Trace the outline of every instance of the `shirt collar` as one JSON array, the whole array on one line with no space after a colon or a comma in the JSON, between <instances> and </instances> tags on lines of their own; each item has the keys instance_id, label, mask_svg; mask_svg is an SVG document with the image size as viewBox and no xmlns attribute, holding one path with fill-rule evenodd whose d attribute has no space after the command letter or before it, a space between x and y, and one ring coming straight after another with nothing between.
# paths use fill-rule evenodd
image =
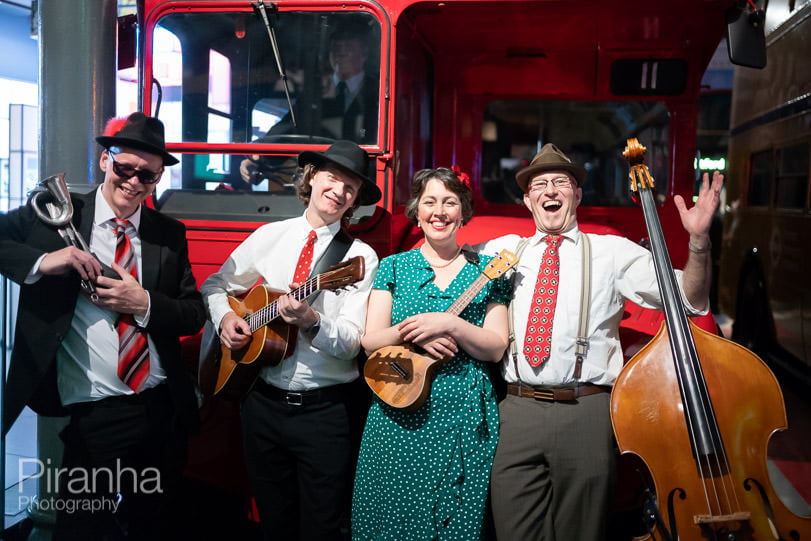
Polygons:
<instances>
[{"instance_id":1,"label":"shirt collar","mask_svg":"<svg viewBox=\"0 0 811 541\"><path fill-rule=\"evenodd\" d=\"M96 190L95 201L95 206L94 221L98 226L116 218L115 214L104 197L101 186ZM141 206L139 205L135 212L126 219L130 222L135 230L138 231L140 223L141 211Z\"/></svg>"},{"instance_id":2,"label":"shirt collar","mask_svg":"<svg viewBox=\"0 0 811 541\"><path fill-rule=\"evenodd\" d=\"M344 82L346 85L348 92L353 95L357 93L363 81L365 75L365 71L361 71L361 72L345 80ZM337 76L333 73L333 81L336 86L340 81Z\"/></svg>"},{"instance_id":3,"label":"shirt collar","mask_svg":"<svg viewBox=\"0 0 811 541\"><path fill-rule=\"evenodd\" d=\"M338 233L341 227L341 220L337 221L322 227L315 229L318 238L328 237L330 238ZM305 238L313 228L308 221L306 217L306 208L304 212L298 219L300 228L302 232L302 238Z\"/></svg>"},{"instance_id":4,"label":"shirt collar","mask_svg":"<svg viewBox=\"0 0 811 541\"><path fill-rule=\"evenodd\" d=\"M580 231L576 222L570 229L560 234L565 238L573 241L576 245L579 241ZM549 234L544 232L537 230L533 236L531 241L531 245L536 245L545 243L544 238Z\"/></svg>"}]
</instances>

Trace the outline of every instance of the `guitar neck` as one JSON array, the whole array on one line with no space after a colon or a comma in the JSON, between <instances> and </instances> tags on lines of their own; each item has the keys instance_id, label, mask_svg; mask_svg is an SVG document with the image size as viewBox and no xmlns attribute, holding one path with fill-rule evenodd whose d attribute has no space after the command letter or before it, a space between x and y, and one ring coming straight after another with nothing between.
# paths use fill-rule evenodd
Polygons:
<instances>
[{"instance_id":1,"label":"guitar neck","mask_svg":"<svg viewBox=\"0 0 811 541\"><path fill-rule=\"evenodd\" d=\"M458 316L472 300L483 288L490 279L484 274L480 274L478 277L446 311L446 313Z\"/></svg>"},{"instance_id":2,"label":"guitar neck","mask_svg":"<svg viewBox=\"0 0 811 541\"><path fill-rule=\"evenodd\" d=\"M278 299L277 299L253 313L246 316L245 320L249 323L252 333L275 320L279 316ZM319 283L320 275L316 275L308 280L302 285L288 294L298 301L306 299L320 289Z\"/></svg>"}]
</instances>

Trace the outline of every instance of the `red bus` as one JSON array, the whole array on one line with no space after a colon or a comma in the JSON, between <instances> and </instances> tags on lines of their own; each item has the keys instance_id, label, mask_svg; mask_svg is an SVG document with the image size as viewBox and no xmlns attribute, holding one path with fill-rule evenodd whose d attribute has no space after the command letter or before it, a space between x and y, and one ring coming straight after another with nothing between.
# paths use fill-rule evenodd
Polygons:
<instances>
[{"instance_id":1,"label":"red bus","mask_svg":"<svg viewBox=\"0 0 811 541\"><path fill-rule=\"evenodd\" d=\"M620 155L628 137L637 137L648 149L646 159L657 182L662 224L676 267L686 259L687 240L671 198L678 193L689 199L694 191L698 100L701 78L725 31L727 10L737 8L734 0L686 0L679 2L572 0L427 0L280 0L272 3L241 0L144 0L138 4L138 67L123 72L133 96L130 106L158 115L166 125L169 150L182 159L160 183L153 206L186 223L194 272L199 282L215 271L241 240L263 223L299 215L304 210L292 189L296 155L303 150L324 150L334 139L353 139L372 155L369 173L384 193L378 205L357 209L348 230L373 246L381 257L413 247L420 237L403 214L413 174L421 168L457 164L473 179L476 217L460 232L462 242L475 243L509 233L532 234L534 227L513 176L546 142L553 142L589 171L578 221L589 231L617 232L639 242L646 237L643 214L628 197L628 167ZM340 54L352 54L361 66L361 86L351 89L363 102L352 115L335 109L339 91L334 73ZM630 306L624 327L649 336L657 329L662 316Z\"/></svg>"},{"instance_id":2,"label":"red bus","mask_svg":"<svg viewBox=\"0 0 811 541\"><path fill-rule=\"evenodd\" d=\"M194 268L201 281L216 268L237 243L260 224L296 215L302 210L290 188L295 154L305 149L323 149L335 138L355 138L374 156L371 170L385 197L377 206L357 211L349 229L385 255L411 246L414 233L401 212L413 173L424 166L459 164L474 180L477 216L464 230L463 240L475 241L508 232L530 233L533 229L512 174L546 142L553 141L589 170L580 220L612 228L637 241L646 235L640 211L629 202L626 166L619 155L627 137L636 136L649 148L647 158L659 187L665 232L672 245L676 266L684 260L684 236L671 200L674 194L693 195L698 90L703 71L723 34L729 0L689 1L676 5L638 1L462 1L418 2L399 0L376 2L282 1L262 4L245 1L183 1L145 0L140 6L140 64L131 79L138 86L138 107L157 114L166 124L170 150L181 154L181 163L161 185L154 206L188 224ZM364 37L364 77L374 84L372 105L365 109L364 126L347 136L329 115L330 43L335 33L347 28ZM246 180L239 170L243 159L260 155L259 174ZM287 92L278 67L284 68ZM289 120L291 104L297 125Z\"/></svg>"}]
</instances>

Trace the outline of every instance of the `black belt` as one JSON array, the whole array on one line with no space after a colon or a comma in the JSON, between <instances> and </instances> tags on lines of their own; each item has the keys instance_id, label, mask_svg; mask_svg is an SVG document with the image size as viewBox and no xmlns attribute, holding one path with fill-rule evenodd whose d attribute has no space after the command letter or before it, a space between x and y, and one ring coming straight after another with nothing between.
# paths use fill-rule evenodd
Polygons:
<instances>
[{"instance_id":1,"label":"black belt","mask_svg":"<svg viewBox=\"0 0 811 541\"><path fill-rule=\"evenodd\" d=\"M611 393L611 386L606 386L596 385L589 383L582 383L552 386L534 386L511 383L507 385L507 393L512 395L540 400L553 401L572 401L577 398L603 392L607 393Z\"/></svg>"},{"instance_id":2,"label":"black belt","mask_svg":"<svg viewBox=\"0 0 811 541\"><path fill-rule=\"evenodd\" d=\"M65 407L70 414L82 414L87 412L93 408L115 407L130 404L145 404L153 402L170 400L168 385L162 383L155 386L136 393L112 396L94 401L89 401L70 404Z\"/></svg>"},{"instance_id":3,"label":"black belt","mask_svg":"<svg viewBox=\"0 0 811 541\"><path fill-rule=\"evenodd\" d=\"M281 389L267 383L259 378L253 388L272 400L284 402L289 405L296 406L308 405L323 402L338 402L343 401L349 396L351 384L342 384L324 387L312 390L296 391Z\"/></svg>"}]
</instances>

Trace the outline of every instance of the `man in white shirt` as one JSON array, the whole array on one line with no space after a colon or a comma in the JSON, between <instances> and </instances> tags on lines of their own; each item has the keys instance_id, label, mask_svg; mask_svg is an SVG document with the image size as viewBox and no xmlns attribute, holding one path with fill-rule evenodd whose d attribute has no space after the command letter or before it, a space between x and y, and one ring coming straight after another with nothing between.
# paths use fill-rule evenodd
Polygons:
<instances>
[{"instance_id":1,"label":"man in white shirt","mask_svg":"<svg viewBox=\"0 0 811 541\"><path fill-rule=\"evenodd\" d=\"M607 514L615 475L615 458L608 395L624 362L618 331L626 299L648 308L663 309L650 252L627 239L611 235L588 235L591 246L591 288L587 330L588 348L583 363L576 362L576 340L579 327L583 257L581 249L584 235L578 228L576 210L581 201L586 171L549 143L515 177L538 230L527 242L516 270L512 315L516 355L506 355L501 370L507 385L507 395L500 405L500 438L491 476L491 493L494 522L499 540L556 540L600 541L605 539ZM689 211L680 195L674 199L686 231L690 234L689 257L683 271L676 271L688 315L707 313L711 271L709 230L724 179L717 172L710 184L706 175L697 201ZM503 249L516 250L521 238L513 234L484 243L483 252L496 253ZM549 328L543 318L547 311L533 307L549 285L557 290ZM554 269L559 258L559 270L548 271L556 280L542 286L539 269ZM535 318L529 325L531 307Z\"/></svg>"},{"instance_id":2,"label":"man in white shirt","mask_svg":"<svg viewBox=\"0 0 811 541\"><path fill-rule=\"evenodd\" d=\"M295 350L275 365L265 367L242 403L243 442L247 466L266 539L340 540L351 476L351 404L359 375L357 361L365 320L367 299L379 261L372 247L351 237L342 262L357 255L365 260L365 277L346 291L324 291L311 303L284 294L278 298L279 314L297 336ZM263 225L236 248L218 272L207 279L201 288L222 343L233 350L245 347L250 341L251 327L231 309L226 296L247 292L259 280L272 289L286 292L302 284L296 276L309 238L316 239L308 258L314 267L336 237L344 235L340 227L357 206L376 204L382 193L367 176L367 153L351 141L337 141L323 153L308 151L299 154L299 165L304 168L295 186L306 207L303 216Z\"/></svg>"}]
</instances>

